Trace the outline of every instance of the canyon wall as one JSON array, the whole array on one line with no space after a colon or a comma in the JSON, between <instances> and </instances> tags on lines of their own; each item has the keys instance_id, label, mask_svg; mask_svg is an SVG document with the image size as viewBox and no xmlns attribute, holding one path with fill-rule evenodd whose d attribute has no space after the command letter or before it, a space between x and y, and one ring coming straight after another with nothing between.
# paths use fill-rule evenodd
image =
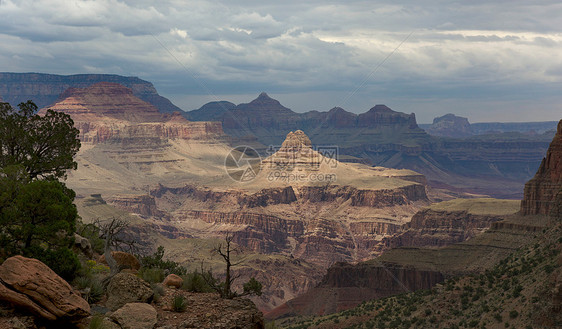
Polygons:
<instances>
[{"instance_id":1,"label":"canyon wall","mask_svg":"<svg viewBox=\"0 0 562 329\"><path fill-rule=\"evenodd\" d=\"M521 203L521 213L524 215L550 215L551 210L555 207L557 195L562 192L562 120L558 123L557 132L549 146L546 156L542 161L540 166L534 177L525 184L524 197Z\"/></svg>"}]
</instances>

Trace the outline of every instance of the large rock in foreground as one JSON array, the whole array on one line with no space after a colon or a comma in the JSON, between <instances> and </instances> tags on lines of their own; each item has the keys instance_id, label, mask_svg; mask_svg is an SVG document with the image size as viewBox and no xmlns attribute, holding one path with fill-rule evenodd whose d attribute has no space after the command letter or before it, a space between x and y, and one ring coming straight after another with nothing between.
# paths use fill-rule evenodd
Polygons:
<instances>
[{"instance_id":1,"label":"large rock in foreground","mask_svg":"<svg viewBox=\"0 0 562 329\"><path fill-rule=\"evenodd\" d=\"M106 306L113 311L118 309L128 303L132 303L139 302L144 303L150 301L153 296L153 291L148 283L134 275L129 273L119 273L112 278L107 288L108 299L106 303Z\"/></svg>"},{"instance_id":2,"label":"large rock in foreground","mask_svg":"<svg viewBox=\"0 0 562 329\"><path fill-rule=\"evenodd\" d=\"M151 305L144 303L128 303L116 311L111 315L111 319L115 321L124 329L152 329L156 325L157 319L157 312Z\"/></svg>"},{"instance_id":3,"label":"large rock in foreground","mask_svg":"<svg viewBox=\"0 0 562 329\"><path fill-rule=\"evenodd\" d=\"M90 311L89 304L75 292L70 285L47 266L38 260L19 256L15 256L6 260L0 267L0 299L10 302L15 306L26 310L36 315L51 321L63 321L74 322L90 315Z\"/></svg>"},{"instance_id":4,"label":"large rock in foreground","mask_svg":"<svg viewBox=\"0 0 562 329\"><path fill-rule=\"evenodd\" d=\"M546 156L542 161L540 166L535 176L525 184L524 194L524 198L521 203L521 213L524 215L549 215L554 206L557 195L562 192L562 120L558 123L557 132L552 141L547 152Z\"/></svg>"}]
</instances>

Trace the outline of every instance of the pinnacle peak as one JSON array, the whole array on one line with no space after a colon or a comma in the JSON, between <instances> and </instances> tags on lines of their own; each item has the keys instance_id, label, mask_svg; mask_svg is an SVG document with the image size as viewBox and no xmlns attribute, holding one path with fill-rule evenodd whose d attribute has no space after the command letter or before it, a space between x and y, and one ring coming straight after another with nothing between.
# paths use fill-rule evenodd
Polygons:
<instances>
[{"instance_id":1,"label":"pinnacle peak","mask_svg":"<svg viewBox=\"0 0 562 329\"><path fill-rule=\"evenodd\" d=\"M312 144L308 136L301 130L297 130L293 132L292 131L288 133L285 140L282 144L281 149L296 149L300 150L301 149L306 148L310 149Z\"/></svg>"},{"instance_id":2,"label":"pinnacle peak","mask_svg":"<svg viewBox=\"0 0 562 329\"><path fill-rule=\"evenodd\" d=\"M265 92L261 92L258 97L258 99L261 98L270 98L268 94Z\"/></svg>"}]
</instances>

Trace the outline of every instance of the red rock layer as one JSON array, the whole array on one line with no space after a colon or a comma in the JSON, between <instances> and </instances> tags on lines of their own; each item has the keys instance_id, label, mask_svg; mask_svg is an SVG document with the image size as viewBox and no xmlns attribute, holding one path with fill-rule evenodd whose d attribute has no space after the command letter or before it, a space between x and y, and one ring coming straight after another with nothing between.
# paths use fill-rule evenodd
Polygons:
<instances>
[{"instance_id":1,"label":"red rock layer","mask_svg":"<svg viewBox=\"0 0 562 329\"><path fill-rule=\"evenodd\" d=\"M547 152L546 156L542 161L540 166L536 174L531 180L526 183L524 191L524 197L521 203L521 213L524 215L549 215L554 206L557 194L561 193L562 189L562 120L558 123L557 132L552 141Z\"/></svg>"}]
</instances>

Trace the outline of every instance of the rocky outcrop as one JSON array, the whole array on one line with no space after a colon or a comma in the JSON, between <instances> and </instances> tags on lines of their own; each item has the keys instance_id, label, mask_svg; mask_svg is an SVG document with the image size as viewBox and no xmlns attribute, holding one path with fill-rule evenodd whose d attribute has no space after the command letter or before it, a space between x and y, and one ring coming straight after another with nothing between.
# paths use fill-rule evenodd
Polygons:
<instances>
[{"instance_id":1,"label":"rocky outcrop","mask_svg":"<svg viewBox=\"0 0 562 329\"><path fill-rule=\"evenodd\" d=\"M134 275L129 273L118 273L112 278L107 287L107 297L106 305L110 310L114 311L122 307L126 304L139 302L143 303L148 302L153 298L153 291L148 283Z\"/></svg>"},{"instance_id":2,"label":"rocky outcrop","mask_svg":"<svg viewBox=\"0 0 562 329\"><path fill-rule=\"evenodd\" d=\"M557 131L546 153L536 174L530 181L525 184L524 197L521 203L521 213L524 215L550 215L551 210L554 208L557 195L562 189L562 119L558 124Z\"/></svg>"},{"instance_id":3,"label":"rocky outcrop","mask_svg":"<svg viewBox=\"0 0 562 329\"><path fill-rule=\"evenodd\" d=\"M210 140L224 136L219 122L190 122L178 113L160 113L156 107L136 97L130 89L116 83L101 82L85 88L70 88L64 92L55 104L39 112L40 114L49 109L69 114L74 121L75 125L80 131L80 138L83 143L102 143L110 141L126 141L130 139L156 138L161 139L197 139Z\"/></svg>"},{"instance_id":4,"label":"rocky outcrop","mask_svg":"<svg viewBox=\"0 0 562 329\"><path fill-rule=\"evenodd\" d=\"M159 95L154 87L150 82L134 77L128 77L116 75L104 74L86 74L70 75L66 76L60 75L36 73L16 73L2 72L0 75L0 95L3 95L5 100L14 106L22 102L32 99L39 108L46 107L53 104L66 89L71 88L85 88L100 82L108 82L117 83L131 89L134 95L158 108L160 112L168 112L170 113L182 110L174 105L167 99Z\"/></svg>"},{"instance_id":5,"label":"rocky outcrop","mask_svg":"<svg viewBox=\"0 0 562 329\"><path fill-rule=\"evenodd\" d=\"M111 314L110 318L117 323L123 329L153 329L157 322L157 312L151 305L144 303L128 303Z\"/></svg>"},{"instance_id":6,"label":"rocky outcrop","mask_svg":"<svg viewBox=\"0 0 562 329\"><path fill-rule=\"evenodd\" d=\"M44 264L38 260L19 256L14 256L6 260L0 267L0 299L8 302L35 315L51 321L75 322L90 315L90 306L79 294L74 291L70 285Z\"/></svg>"},{"instance_id":7,"label":"rocky outcrop","mask_svg":"<svg viewBox=\"0 0 562 329\"><path fill-rule=\"evenodd\" d=\"M432 125L425 130L430 134L436 136L452 137L461 138L471 136L473 135L470 124L467 118L454 115L455 114L447 114L440 117L434 118Z\"/></svg>"},{"instance_id":8,"label":"rocky outcrop","mask_svg":"<svg viewBox=\"0 0 562 329\"><path fill-rule=\"evenodd\" d=\"M323 315L336 312L356 306L362 301L381 298L401 293L409 292L421 289L428 289L445 280L444 274L436 271L421 270L389 264L375 264L363 263L356 265L344 263L337 263L330 268L319 285L306 293L265 314L266 319L273 319L287 316L300 315Z\"/></svg>"}]
</instances>

